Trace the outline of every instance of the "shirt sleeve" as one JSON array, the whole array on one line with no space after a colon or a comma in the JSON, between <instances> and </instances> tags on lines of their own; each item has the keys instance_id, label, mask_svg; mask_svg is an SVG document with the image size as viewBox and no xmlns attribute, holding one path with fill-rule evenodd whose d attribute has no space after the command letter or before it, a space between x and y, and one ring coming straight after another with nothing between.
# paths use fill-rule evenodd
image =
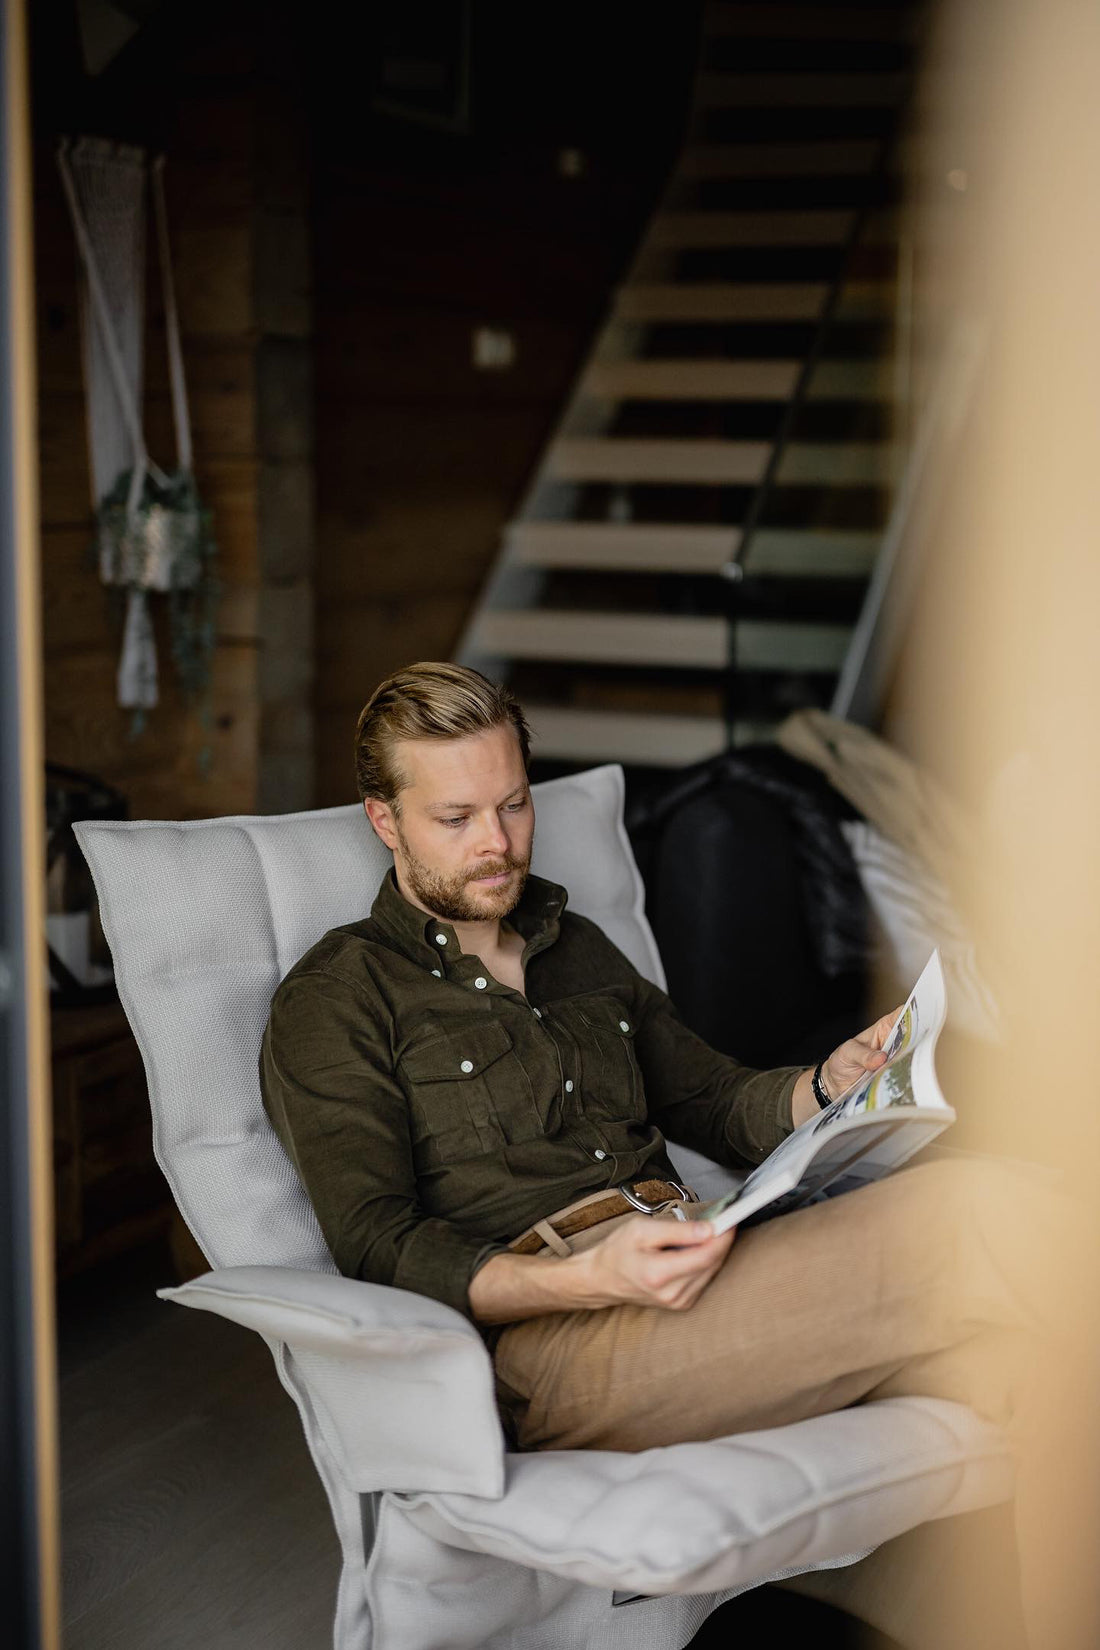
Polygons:
<instances>
[{"instance_id":1,"label":"shirt sleeve","mask_svg":"<svg viewBox=\"0 0 1100 1650\"><path fill-rule=\"evenodd\" d=\"M404 1288L439 1300L472 1318L467 1288L478 1268L507 1245L465 1232L449 1220L425 1215L419 1206L405 1093L393 1075L388 1039L361 987L330 971L290 975L276 992L261 1049L260 1078L265 1109L306 1190L339 1270L345 1275Z\"/></svg>"},{"instance_id":2,"label":"shirt sleeve","mask_svg":"<svg viewBox=\"0 0 1100 1650\"><path fill-rule=\"evenodd\" d=\"M665 993L638 976L635 1049L645 1081L648 1115L667 1137L739 1169L758 1165L793 1130L792 1097L802 1067L785 1067L764 1071L753 1069L716 1050L688 1028Z\"/></svg>"}]
</instances>

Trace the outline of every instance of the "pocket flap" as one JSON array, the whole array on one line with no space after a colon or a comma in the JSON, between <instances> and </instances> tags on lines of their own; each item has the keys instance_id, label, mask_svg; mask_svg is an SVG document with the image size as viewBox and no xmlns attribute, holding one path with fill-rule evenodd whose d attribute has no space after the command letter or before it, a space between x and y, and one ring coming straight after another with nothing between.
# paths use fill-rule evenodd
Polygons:
<instances>
[{"instance_id":1,"label":"pocket flap","mask_svg":"<svg viewBox=\"0 0 1100 1650\"><path fill-rule=\"evenodd\" d=\"M633 1016L618 1000L610 997L592 997L577 1006L580 1016L589 1026L598 1031L611 1031L624 1038L633 1038L635 1031Z\"/></svg>"},{"instance_id":2,"label":"pocket flap","mask_svg":"<svg viewBox=\"0 0 1100 1650\"><path fill-rule=\"evenodd\" d=\"M462 1080L475 1077L512 1048L512 1039L504 1026L495 1020L479 1024L473 1023L467 1028L437 1033L408 1050L399 1062L400 1071L413 1083Z\"/></svg>"}]
</instances>

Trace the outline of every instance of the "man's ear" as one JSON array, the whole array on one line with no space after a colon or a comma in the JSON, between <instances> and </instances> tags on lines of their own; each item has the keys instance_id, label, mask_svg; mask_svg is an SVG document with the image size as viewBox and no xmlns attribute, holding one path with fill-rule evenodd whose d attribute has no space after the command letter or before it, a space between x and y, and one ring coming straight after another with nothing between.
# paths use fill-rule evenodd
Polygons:
<instances>
[{"instance_id":1,"label":"man's ear","mask_svg":"<svg viewBox=\"0 0 1100 1650\"><path fill-rule=\"evenodd\" d=\"M368 797L363 799L363 806L367 817L375 832L384 844L393 852L398 840L392 807L380 799Z\"/></svg>"}]
</instances>

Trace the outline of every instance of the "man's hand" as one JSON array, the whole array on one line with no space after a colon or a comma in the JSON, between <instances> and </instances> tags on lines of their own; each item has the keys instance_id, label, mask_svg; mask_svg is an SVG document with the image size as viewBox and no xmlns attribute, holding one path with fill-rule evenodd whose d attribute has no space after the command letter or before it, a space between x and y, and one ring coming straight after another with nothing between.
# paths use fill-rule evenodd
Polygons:
<instances>
[{"instance_id":1,"label":"man's hand","mask_svg":"<svg viewBox=\"0 0 1100 1650\"><path fill-rule=\"evenodd\" d=\"M822 1081L831 1099L837 1099L865 1075L878 1069L886 1062L883 1047L902 1011L901 1007L883 1016L867 1029L842 1044L822 1064ZM792 1104L793 1120L796 1127L817 1113L818 1107L812 1092L811 1073L807 1071L800 1076L794 1092Z\"/></svg>"},{"instance_id":2,"label":"man's hand","mask_svg":"<svg viewBox=\"0 0 1100 1650\"><path fill-rule=\"evenodd\" d=\"M469 1298L474 1317L485 1324L507 1323L546 1313L628 1304L653 1306L683 1312L698 1298L728 1255L735 1230L714 1236L709 1223L639 1215L614 1228L590 1249L562 1258L497 1254L480 1267L469 1285Z\"/></svg>"},{"instance_id":3,"label":"man's hand","mask_svg":"<svg viewBox=\"0 0 1100 1650\"><path fill-rule=\"evenodd\" d=\"M879 1069L885 1062L886 1057L882 1050L902 1010L900 1006L879 1019L869 1028L844 1043L823 1063L822 1079L831 1098L836 1099L867 1073Z\"/></svg>"},{"instance_id":4,"label":"man's hand","mask_svg":"<svg viewBox=\"0 0 1100 1650\"><path fill-rule=\"evenodd\" d=\"M605 1239L575 1259L587 1262L588 1285L592 1295L589 1305L600 1306L621 1303L654 1306L673 1311L684 1311L692 1305L722 1265L732 1245L735 1229L714 1236L709 1222L684 1221L639 1215L615 1228Z\"/></svg>"}]
</instances>

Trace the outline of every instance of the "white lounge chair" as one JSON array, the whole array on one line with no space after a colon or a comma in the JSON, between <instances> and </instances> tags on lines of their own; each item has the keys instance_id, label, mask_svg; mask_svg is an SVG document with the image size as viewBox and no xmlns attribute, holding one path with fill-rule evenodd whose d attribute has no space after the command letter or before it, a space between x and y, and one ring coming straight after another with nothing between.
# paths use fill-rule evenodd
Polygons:
<instances>
[{"instance_id":1,"label":"white lounge chair","mask_svg":"<svg viewBox=\"0 0 1100 1650\"><path fill-rule=\"evenodd\" d=\"M120 993L146 1065L157 1155L183 1216L214 1270L161 1296L223 1315L264 1335L299 1414L331 1507L344 1557L333 1630L336 1650L680 1650L720 1602L767 1580L845 1563L923 1521L995 1504L1012 1495L1013 1464L1003 1435L960 1405L916 1398L879 1402L771 1430L631 1454L596 1451L508 1453L495 1410L490 1358L471 1323L433 1299L339 1276L302 1187L261 1106L256 1062L271 997L282 975L329 928L367 914L389 858L356 805L277 817L77 825L76 834L93 872ZM538 824L534 869L569 888L572 907L594 919L649 978L664 983L622 817L622 770L611 766L534 787ZM675 1152L681 1174L701 1192L717 1194L731 1177L691 1152Z\"/></svg>"}]
</instances>

